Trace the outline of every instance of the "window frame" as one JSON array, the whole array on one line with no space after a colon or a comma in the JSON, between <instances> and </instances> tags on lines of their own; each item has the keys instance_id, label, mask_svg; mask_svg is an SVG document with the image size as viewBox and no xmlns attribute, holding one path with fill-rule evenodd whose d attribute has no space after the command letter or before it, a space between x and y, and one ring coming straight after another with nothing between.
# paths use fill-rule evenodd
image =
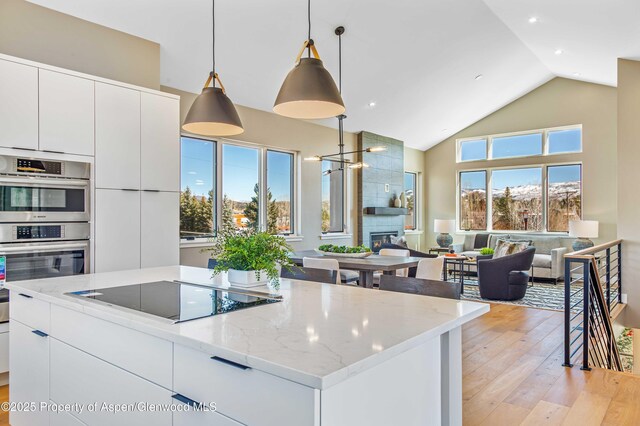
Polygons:
<instances>
[{"instance_id":1,"label":"window frame","mask_svg":"<svg viewBox=\"0 0 640 426\"><path fill-rule=\"evenodd\" d=\"M348 212L347 204L348 200L347 196L348 186L347 184L349 173L348 174L349 169L346 163L345 165L344 163L342 171L342 231L321 231L321 237L342 236L347 236L348 232L347 226L348 220L347 218ZM324 177L322 174L322 161L330 161L334 163L338 163L340 162L326 159L321 161L320 174L321 172L321 186L322 184L322 180ZM322 225L322 217L321 219L321 227ZM322 214L322 209L319 213ZM322 199L321 201L321 207L322 205Z\"/></svg>"},{"instance_id":2,"label":"window frame","mask_svg":"<svg viewBox=\"0 0 640 426\"><path fill-rule=\"evenodd\" d=\"M292 209L291 218L292 225L291 233L283 234L276 234L288 240L298 240L302 238L300 206L300 185L301 173L299 152L279 147L223 138L209 138L205 136L194 136L188 133L181 133L180 137L195 139L211 142L215 144L214 172L214 207L214 238L222 224L222 218L219 213L222 209L222 204L223 172L223 145L230 145L258 150L258 184L260 189L259 204L259 230L266 231L266 219L267 211L266 207L267 187L267 151L274 151L293 155L291 175L292 189L291 198ZM202 237L188 240L181 238L181 244L200 244L211 241L211 237Z\"/></svg>"},{"instance_id":3,"label":"window frame","mask_svg":"<svg viewBox=\"0 0 640 426\"><path fill-rule=\"evenodd\" d=\"M413 212L413 228L406 229L406 224L405 222L404 229L405 232L411 232L419 230L419 222L418 218L419 212L419 202L420 198L419 193L419 179L420 173L415 171L404 170L403 180L405 175L409 174L413 175L414 186L413 197L413 205L414 203ZM406 201L406 188L404 188L405 196Z\"/></svg>"},{"instance_id":4,"label":"window frame","mask_svg":"<svg viewBox=\"0 0 640 426\"><path fill-rule=\"evenodd\" d=\"M495 134L480 136L468 137L456 139L456 163L466 163L490 161L502 161L523 158L536 158L561 155L574 154L579 154L583 153L583 129L582 124L569 125L522 131ZM493 139L499 138L528 135L542 134L542 154L523 155L507 157L493 158ZM577 151L571 151L552 153L549 152L549 133L557 131L568 130L575 130L580 130L580 149ZM478 160L462 160L461 155L462 143L470 141L482 140L486 140L486 159Z\"/></svg>"},{"instance_id":5,"label":"window frame","mask_svg":"<svg viewBox=\"0 0 640 426\"><path fill-rule=\"evenodd\" d=\"M513 170L522 169L541 168L542 178L542 218L543 228L541 231L523 230L499 230L502 231L517 234L540 233L560 235L567 235L569 231L548 231L548 168L558 166L562 166L579 165L581 170L580 177L580 196L581 200L580 217L583 218L585 201L583 187L584 165L582 161L565 161L567 162L526 164L515 166L489 167L482 167L456 170L456 224L457 232L461 233L482 231L489 232L493 232L493 190L492 186L493 178L493 172L499 170ZM460 173L486 171L487 188L486 229L480 230L467 230L461 228L461 182Z\"/></svg>"}]
</instances>

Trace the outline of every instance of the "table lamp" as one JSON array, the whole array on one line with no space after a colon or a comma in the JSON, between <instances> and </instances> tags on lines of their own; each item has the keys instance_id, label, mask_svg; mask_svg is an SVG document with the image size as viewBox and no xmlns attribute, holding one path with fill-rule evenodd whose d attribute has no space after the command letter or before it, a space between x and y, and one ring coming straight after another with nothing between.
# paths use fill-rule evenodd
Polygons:
<instances>
[{"instance_id":1,"label":"table lamp","mask_svg":"<svg viewBox=\"0 0 640 426\"><path fill-rule=\"evenodd\" d=\"M455 220L450 220L434 219L434 231L440 234L436 238L437 244L442 248L448 248L453 242L453 237L449 234L455 232L456 228Z\"/></svg>"},{"instance_id":2,"label":"table lamp","mask_svg":"<svg viewBox=\"0 0 640 426\"><path fill-rule=\"evenodd\" d=\"M573 251L580 251L594 246L594 242L590 238L598 238L599 223L598 221L590 220L573 220L569 222L569 235L576 238L572 245Z\"/></svg>"}]
</instances>

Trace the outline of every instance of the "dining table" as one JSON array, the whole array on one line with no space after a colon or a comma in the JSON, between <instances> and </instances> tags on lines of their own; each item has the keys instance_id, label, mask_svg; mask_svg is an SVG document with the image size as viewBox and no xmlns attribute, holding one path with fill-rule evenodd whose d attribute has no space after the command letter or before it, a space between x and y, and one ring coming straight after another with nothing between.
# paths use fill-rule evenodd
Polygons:
<instances>
[{"instance_id":1,"label":"dining table","mask_svg":"<svg viewBox=\"0 0 640 426\"><path fill-rule=\"evenodd\" d=\"M374 253L367 257L362 258L356 257L351 257L333 256L329 254L322 254L318 253L314 250L305 250L291 253L290 258L297 266L303 266L303 258L307 257L318 258L332 258L337 260L340 269L359 271L359 286L369 288L373 288L373 277L375 271L381 271L385 274L392 274L401 269L415 267L422 258L418 257L384 256Z\"/></svg>"}]
</instances>

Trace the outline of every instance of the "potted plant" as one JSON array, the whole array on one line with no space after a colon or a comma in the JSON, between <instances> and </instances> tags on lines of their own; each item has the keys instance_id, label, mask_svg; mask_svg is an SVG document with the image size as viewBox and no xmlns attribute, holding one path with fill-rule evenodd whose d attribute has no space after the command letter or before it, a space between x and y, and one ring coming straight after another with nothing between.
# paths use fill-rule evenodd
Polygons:
<instances>
[{"instance_id":1,"label":"potted plant","mask_svg":"<svg viewBox=\"0 0 640 426\"><path fill-rule=\"evenodd\" d=\"M224 272L228 272L228 281L236 287L254 287L264 285L271 281L278 285L281 266L290 270L294 265L288 255L292 248L288 245L283 237L263 232L257 232L250 230L242 230L235 232L230 232L219 235L210 251L212 256L218 262L213 270L214 275Z\"/></svg>"},{"instance_id":2,"label":"potted plant","mask_svg":"<svg viewBox=\"0 0 640 426\"><path fill-rule=\"evenodd\" d=\"M492 259L494 253L494 249L487 247L480 249L479 255L476 258L476 260Z\"/></svg>"}]
</instances>

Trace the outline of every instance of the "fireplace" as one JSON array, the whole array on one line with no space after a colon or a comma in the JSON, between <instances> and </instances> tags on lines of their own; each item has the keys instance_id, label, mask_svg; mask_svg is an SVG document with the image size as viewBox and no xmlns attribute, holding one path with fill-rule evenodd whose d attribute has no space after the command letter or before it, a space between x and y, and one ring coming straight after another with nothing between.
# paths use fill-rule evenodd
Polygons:
<instances>
[{"instance_id":1,"label":"fireplace","mask_svg":"<svg viewBox=\"0 0 640 426\"><path fill-rule=\"evenodd\" d=\"M391 243L391 236L398 237L398 231L389 231L387 232L375 232L370 233L370 246L373 252L378 253L384 243Z\"/></svg>"}]
</instances>

